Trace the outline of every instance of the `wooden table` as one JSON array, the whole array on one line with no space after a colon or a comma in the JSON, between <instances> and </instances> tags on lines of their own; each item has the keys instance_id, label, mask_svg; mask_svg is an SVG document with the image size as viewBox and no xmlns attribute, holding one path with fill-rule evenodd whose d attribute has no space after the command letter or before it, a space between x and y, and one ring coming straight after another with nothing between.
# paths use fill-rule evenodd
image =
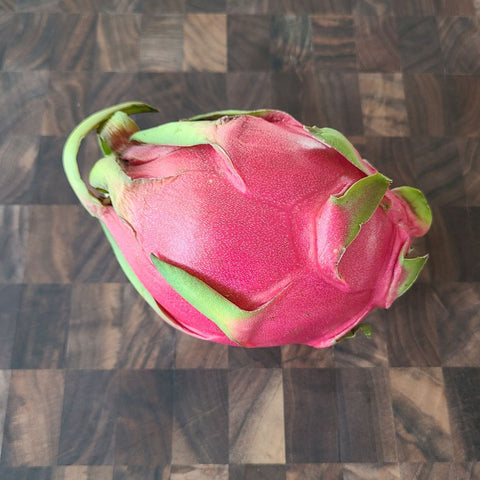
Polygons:
<instances>
[{"instance_id":1,"label":"wooden table","mask_svg":"<svg viewBox=\"0 0 480 480\"><path fill-rule=\"evenodd\" d=\"M41 0L0 0L0 252L0 479L5 480L149 480L153 479L284 480L455 480L480 479L480 16L479 0ZM141 121L153 124L218 109L272 107L288 111L306 124L329 125L350 136L359 150L398 185L416 185L425 192L435 212L433 228L417 248L432 255L417 284L388 311L375 311L369 318L375 329L373 341L360 337L323 351L297 346L249 350L205 343L177 333L159 320L124 278L96 221L83 210L67 184L61 166L61 150L67 134L86 114L132 98L158 106L160 112ZM94 138L83 149L84 166L99 157Z\"/></svg>"}]
</instances>

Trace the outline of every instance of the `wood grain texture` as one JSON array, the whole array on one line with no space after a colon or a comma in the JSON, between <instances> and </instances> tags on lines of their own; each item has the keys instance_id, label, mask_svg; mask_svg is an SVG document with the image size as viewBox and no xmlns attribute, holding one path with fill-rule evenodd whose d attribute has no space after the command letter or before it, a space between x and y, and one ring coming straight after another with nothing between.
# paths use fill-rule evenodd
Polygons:
<instances>
[{"instance_id":1,"label":"wood grain texture","mask_svg":"<svg viewBox=\"0 0 480 480\"><path fill-rule=\"evenodd\" d=\"M439 286L439 294L447 315L443 315L438 323L439 337L439 348L443 366L455 367L480 366L480 355L477 347L480 328L480 286L475 283L452 283Z\"/></svg>"},{"instance_id":2,"label":"wood grain texture","mask_svg":"<svg viewBox=\"0 0 480 480\"><path fill-rule=\"evenodd\" d=\"M124 369L138 369L142 370L159 369L168 369L173 368L175 360L175 332L161 320L137 293L131 285L124 285L122 291L120 320L121 324L121 338L116 356L116 367Z\"/></svg>"},{"instance_id":3,"label":"wood grain texture","mask_svg":"<svg viewBox=\"0 0 480 480\"><path fill-rule=\"evenodd\" d=\"M282 465L238 465L232 464L229 469L229 480L285 480L286 476L285 467Z\"/></svg>"},{"instance_id":4,"label":"wood grain texture","mask_svg":"<svg viewBox=\"0 0 480 480\"><path fill-rule=\"evenodd\" d=\"M281 464L285 462L284 414L282 373L280 369L250 369L231 372L229 376L229 462L237 464Z\"/></svg>"},{"instance_id":5,"label":"wood grain texture","mask_svg":"<svg viewBox=\"0 0 480 480\"><path fill-rule=\"evenodd\" d=\"M333 463L331 464L325 463L320 465L316 464L299 464L295 465L291 464L286 466L286 480L315 480L319 479L328 480L343 480L343 465Z\"/></svg>"},{"instance_id":6,"label":"wood grain texture","mask_svg":"<svg viewBox=\"0 0 480 480\"><path fill-rule=\"evenodd\" d=\"M114 470L113 480L170 480L171 466L167 464L167 466L154 467L136 466L117 466Z\"/></svg>"},{"instance_id":7,"label":"wood grain texture","mask_svg":"<svg viewBox=\"0 0 480 480\"><path fill-rule=\"evenodd\" d=\"M2 138L8 135L15 133L30 135L37 135L42 133L41 127L45 97L44 97L48 87L49 71L15 72L1 72L0 74L0 131ZM17 131L19 125L21 125L21 130Z\"/></svg>"},{"instance_id":8,"label":"wood grain texture","mask_svg":"<svg viewBox=\"0 0 480 480\"><path fill-rule=\"evenodd\" d=\"M5 48L2 69L6 71L43 70L48 70L50 65L51 56L55 38L55 29L58 22L58 16L44 13L40 14L26 13L13 16L15 23L15 28L11 31Z\"/></svg>"},{"instance_id":9,"label":"wood grain texture","mask_svg":"<svg viewBox=\"0 0 480 480\"><path fill-rule=\"evenodd\" d=\"M64 385L64 372L52 370L29 370L17 371L12 372L4 431L1 464L12 466L49 466L55 462L59 443L60 424Z\"/></svg>"},{"instance_id":10,"label":"wood grain texture","mask_svg":"<svg viewBox=\"0 0 480 480\"><path fill-rule=\"evenodd\" d=\"M14 341L16 329L16 323L21 303L22 294L24 286L22 285L0 285L0 303L2 306L0 313L0 369L6 369L10 368Z\"/></svg>"},{"instance_id":11,"label":"wood grain texture","mask_svg":"<svg viewBox=\"0 0 480 480\"><path fill-rule=\"evenodd\" d=\"M355 33L357 52L358 67L360 71L371 71L396 72L400 71L400 59L397 33L395 27L395 21L394 17L388 16L376 17L378 16L359 16L355 18Z\"/></svg>"},{"instance_id":12,"label":"wood grain texture","mask_svg":"<svg viewBox=\"0 0 480 480\"><path fill-rule=\"evenodd\" d=\"M441 75L427 73L420 73L416 74L404 74L404 84L406 99L406 105L408 114L410 130L414 136L444 137L446 132L447 104L444 79Z\"/></svg>"},{"instance_id":13,"label":"wood grain texture","mask_svg":"<svg viewBox=\"0 0 480 480\"><path fill-rule=\"evenodd\" d=\"M477 407L477 402L479 397L480 373L480 369L476 368L469 367L465 368L444 368L444 374L445 382L447 386L446 392L450 416L454 456L455 460L460 461L477 461L480 457L480 442L479 415Z\"/></svg>"},{"instance_id":14,"label":"wood grain texture","mask_svg":"<svg viewBox=\"0 0 480 480\"><path fill-rule=\"evenodd\" d=\"M447 404L443 388L443 377L441 369L433 367L428 368L396 368L390 370L390 378L392 389L393 408L397 438L398 459L402 462L448 461L453 459L453 451L451 433L447 412Z\"/></svg>"},{"instance_id":15,"label":"wood grain texture","mask_svg":"<svg viewBox=\"0 0 480 480\"><path fill-rule=\"evenodd\" d=\"M184 51L183 66L185 70L221 72L226 72L227 68L227 24L226 15L216 14L193 13L186 15L184 27ZM210 34L204 37L203 33L207 28Z\"/></svg>"},{"instance_id":16,"label":"wood grain texture","mask_svg":"<svg viewBox=\"0 0 480 480\"><path fill-rule=\"evenodd\" d=\"M312 28L314 59L314 64L316 69L329 71L331 70L356 71L357 65L357 52L354 35L354 23L352 18L347 16L334 16L314 15L312 18Z\"/></svg>"},{"instance_id":17,"label":"wood grain texture","mask_svg":"<svg viewBox=\"0 0 480 480\"><path fill-rule=\"evenodd\" d=\"M480 0L0 0L0 480L475 480L480 477L479 305L480 265ZM274 108L286 111L306 125L329 126L346 134L362 155L393 181L392 186L410 185L422 189L432 207L434 222L427 236L414 241L412 255L431 255L415 286L387 311L378 309L364 320L373 326L373 340L361 335L323 351L300 345L253 349L216 345L186 336L164 323L126 280L97 221L83 210L65 178L60 160L66 136L84 117L107 106L136 99L158 107L159 113L134 116L142 129L213 110ZM78 156L83 178L102 154L92 134L86 138Z\"/></svg>"},{"instance_id":18,"label":"wood grain texture","mask_svg":"<svg viewBox=\"0 0 480 480\"><path fill-rule=\"evenodd\" d=\"M181 71L183 63L183 16L170 14L161 16L143 16L142 21L142 27L140 37L139 62L140 71Z\"/></svg>"},{"instance_id":19,"label":"wood grain texture","mask_svg":"<svg viewBox=\"0 0 480 480\"><path fill-rule=\"evenodd\" d=\"M98 48L96 56L95 70L108 71L136 71L138 66L139 56L139 46L141 22L141 16L136 14L117 15L99 14L96 33Z\"/></svg>"},{"instance_id":20,"label":"wood grain texture","mask_svg":"<svg viewBox=\"0 0 480 480\"><path fill-rule=\"evenodd\" d=\"M2 171L3 173L0 179L0 200L2 204L23 204L29 202L31 195L36 164L36 159L39 149L40 138L38 136L18 135L12 135L3 139L0 143L0 154Z\"/></svg>"},{"instance_id":21,"label":"wood grain texture","mask_svg":"<svg viewBox=\"0 0 480 480\"><path fill-rule=\"evenodd\" d=\"M7 403L9 391L9 387L11 375L11 370L0 370L0 450L1 452L3 440L4 425L7 407Z\"/></svg>"},{"instance_id":22,"label":"wood grain texture","mask_svg":"<svg viewBox=\"0 0 480 480\"><path fill-rule=\"evenodd\" d=\"M440 42L445 62L445 68L448 74L476 74L480 73L479 48L478 46L480 38L480 19L473 17L444 17L439 20L439 32Z\"/></svg>"},{"instance_id":23,"label":"wood grain texture","mask_svg":"<svg viewBox=\"0 0 480 480\"><path fill-rule=\"evenodd\" d=\"M448 480L455 480L458 478L456 472L455 466L453 463L443 462L437 462L433 463L400 463L400 474L402 480L414 479L423 480L432 480L436 478Z\"/></svg>"},{"instance_id":24,"label":"wood grain texture","mask_svg":"<svg viewBox=\"0 0 480 480\"><path fill-rule=\"evenodd\" d=\"M357 0L354 4L353 9L353 13L357 15L368 15L366 16L375 15L382 16L389 15L393 14L393 0Z\"/></svg>"},{"instance_id":25,"label":"wood grain texture","mask_svg":"<svg viewBox=\"0 0 480 480\"><path fill-rule=\"evenodd\" d=\"M24 274L27 261L24 253L27 247L29 234L28 221L30 217L30 211L28 207L16 205L0 205L0 223L2 226L0 233L0 242L1 248L0 281L3 283L22 283L24 279Z\"/></svg>"},{"instance_id":26,"label":"wood grain texture","mask_svg":"<svg viewBox=\"0 0 480 480\"><path fill-rule=\"evenodd\" d=\"M203 465L181 466L172 466L170 480L208 480L212 479L217 480L229 480L228 465L212 465L207 464Z\"/></svg>"},{"instance_id":27,"label":"wood grain texture","mask_svg":"<svg viewBox=\"0 0 480 480\"><path fill-rule=\"evenodd\" d=\"M270 53L270 42L269 38L270 24L270 17L262 15L230 15L227 20L228 52L228 71L265 71L269 69Z\"/></svg>"},{"instance_id":28,"label":"wood grain texture","mask_svg":"<svg viewBox=\"0 0 480 480\"><path fill-rule=\"evenodd\" d=\"M442 73L444 68L437 24L436 19L430 16L422 17L395 17L399 46L399 50L403 71L408 72L429 72Z\"/></svg>"},{"instance_id":29,"label":"wood grain texture","mask_svg":"<svg viewBox=\"0 0 480 480\"><path fill-rule=\"evenodd\" d=\"M113 476L113 466L75 466L56 467L53 471L52 480L112 480Z\"/></svg>"},{"instance_id":30,"label":"wood grain texture","mask_svg":"<svg viewBox=\"0 0 480 480\"><path fill-rule=\"evenodd\" d=\"M64 406L63 408L57 461L57 465L113 465L114 457L114 447L115 411L112 407L117 389L117 376L109 371L97 371L79 370L67 372L65 383Z\"/></svg>"},{"instance_id":31,"label":"wood grain texture","mask_svg":"<svg viewBox=\"0 0 480 480\"><path fill-rule=\"evenodd\" d=\"M228 368L228 346L220 344L211 344L208 342L176 332L175 367L179 369L195 369Z\"/></svg>"},{"instance_id":32,"label":"wood grain texture","mask_svg":"<svg viewBox=\"0 0 480 480\"><path fill-rule=\"evenodd\" d=\"M405 102L405 95L403 87L402 75L398 73L361 73L359 76L360 92L365 132L366 135L400 137L409 135L410 131L407 119L407 112Z\"/></svg>"},{"instance_id":33,"label":"wood grain texture","mask_svg":"<svg viewBox=\"0 0 480 480\"><path fill-rule=\"evenodd\" d=\"M174 387L173 437L172 444L172 462L176 464L185 465L205 463L228 464L228 389L226 372L221 370L180 370L176 372Z\"/></svg>"},{"instance_id":34,"label":"wood grain texture","mask_svg":"<svg viewBox=\"0 0 480 480\"><path fill-rule=\"evenodd\" d=\"M382 368L370 368L366 369L348 368L346 369L338 369L336 374L337 404L337 410L339 433L340 460L344 462L355 462L378 463L393 462L397 461L392 405L389 393L389 385L387 371Z\"/></svg>"},{"instance_id":35,"label":"wood grain texture","mask_svg":"<svg viewBox=\"0 0 480 480\"><path fill-rule=\"evenodd\" d=\"M297 16L273 16L270 25L270 47L271 67L272 71L307 70L311 68L312 58L312 29L310 16L305 15Z\"/></svg>"},{"instance_id":36,"label":"wood grain texture","mask_svg":"<svg viewBox=\"0 0 480 480\"><path fill-rule=\"evenodd\" d=\"M333 369L286 369L284 373L285 419L286 453L287 462L296 463L312 463L335 462L339 461L339 451L338 422L335 403L335 373Z\"/></svg>"},{"instance_id":37,"label":"wood grain texture","mask_svg":"<svg viewBox=\"0 0 480 480\"><path fill-rule=\"evenodd\" d=\"M440 366L439 339L437 327L437 322L445 322L448 314L436 292L427 286L419 284L416 290L411 294L416 298L411 298L407 304L401 297L392 309L383 313L386 317L389 361L390 365L394 367L417 366Z\"/></svg>"},{"instance_id":38,"label":"wood grain texture","mask_svg":"<svg viewBox=\"0 0 480 480\"><path fill-rule=\"evenodd\" d=\"M122 328L123 284L82 284L73 286L71 297L70 321L68 331L68 341L66 355L66 364L69 369L112 369L116 365L122 337ZM100 323L96 319L101 319Z\"/></svg>"},{"instance_id":39,"label":"wood grain texture","mask_svg":"<svg viewBox=\"0 0 480 480\"><path fill-rule=\"evenodd\" d=\"M381 465L377 464L368 464L355 463L351 464L346 464L344 469L343 480L400 480L400 473L398 464L385 464Z\"/></svg>"},{"instance_id":40,"label":"wood grain texture","mask_svg":"<svg viewBox=\"0 0 480 480\"><path fill-rule=\"evenodd\" d=\"M62 285L48 284L46 285L29 285L22 292L21 306L16 324L16 329L11 364L13 369L51 369L64 368L66 364L65 360L66 344L70 311L70 299L71 285Z\"/></svg>"},{"instance_id":41,"label":"wood grain texture","mask_svg":"<svg viewBox=\"0 0 480 480\"><path fill-rule=\"evenodd\" d=\"M115 465L123 465L159 466L171 463L173 392L173 376L171 371L151 370L142 372L132 371L125 371L120 373L118 380L115 438Z\"/></svg>"},{"instance_id":42,"label":"wood grain texture","mask_svg":"<svg viewBox=\"0 0 480 480\"><path fill-rule=\"evenodd\" d=\"M459 155L459 159L462 170L466 199L466 204L469 206L480 206L480 158L478 155L478 150L480 146L480 142L475 138L471 138L467 139L458 139L457 143Z\"/></svg>"}]
</instances>

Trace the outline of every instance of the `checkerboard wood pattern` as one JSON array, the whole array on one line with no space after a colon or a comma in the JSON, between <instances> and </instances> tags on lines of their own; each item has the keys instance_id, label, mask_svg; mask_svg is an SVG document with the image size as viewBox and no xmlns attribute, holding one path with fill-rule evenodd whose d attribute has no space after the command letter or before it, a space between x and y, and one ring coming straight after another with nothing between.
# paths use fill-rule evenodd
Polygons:
<instances>
[{"instance_id":1,"label":"checkerboard wood pattern","mask_svg":"<svg viewBox=\"0 0 480 480\"><path fill-rule=\"evenodd\" d=\"M5 480L316 480L480 480L480 0L0 0L0 479ZM104 107L127 100L141 100L159 107L159 113L138 118L143 127L216 109L272 107L288 111L306 124L327 125L343 130L363 154L396 183L420 186L433 206L434 225L418 248L432 255L417 284L388 311L376 311L368 318L375 331L373 340L360 337L323 351L301 346L251 350L205 343L180 334L161 322L126 281L97 222L82 209L67 184L61 166L61 150L67 134L86 115ZM84 169L98 158L95 141L87 141L81 156Z\"/></svg>"}]
</instances>

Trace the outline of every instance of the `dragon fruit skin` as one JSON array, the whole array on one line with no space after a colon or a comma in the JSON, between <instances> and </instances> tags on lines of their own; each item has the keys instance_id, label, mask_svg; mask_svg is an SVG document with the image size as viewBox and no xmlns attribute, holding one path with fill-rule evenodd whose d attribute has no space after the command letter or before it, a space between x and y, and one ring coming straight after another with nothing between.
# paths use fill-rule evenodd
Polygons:
<instances>
[{"instance_id":1,"label":"dragon fruit skin","mask_svg":"<svg viewBox=\"0 0 480 480\"><path fill-rule=\"evenodd\" d=\"M71 134L64 148L64 164L68 180L85 208L100 221L127 276L156 312L169 324L196 337L230 345L262 347L296 343L326 348L353 330L374 307L388 307L413 284L428 257L406 258L414 238L426 234L431 222L431 212L421 191L408 187L389 189L391 181L376 171L341 134L329 128L306 127L285 113L273 110L216 112L141 131L127 114L153 110L142 103L131 102L103 110L86 119ZM104 155L91 170L89 188L80 178L76 157L83 136L96 128Z\"/></svg>"}]
</instances>

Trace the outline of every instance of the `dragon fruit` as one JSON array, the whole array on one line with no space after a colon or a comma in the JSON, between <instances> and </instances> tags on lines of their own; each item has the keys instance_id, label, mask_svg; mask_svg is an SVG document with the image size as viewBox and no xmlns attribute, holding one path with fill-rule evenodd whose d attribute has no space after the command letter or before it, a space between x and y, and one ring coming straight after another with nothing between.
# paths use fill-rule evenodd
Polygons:
<instances>
[{"instance_id":1,"label":"dragon fruit","mask_svg":"<svg viewBox=\"0 0 480 480\"><path fill-rule=\"evenodd\" d=\"M387 308L413 284L428 257L409 258L413 238L425 235L431 224L431 212L422 192L410 187L389 188L391 181L362 158L344 135L330 128L306 127L286 113L273 110L215 112L141 131L128 115L155 109L134 101L103 110L84 120L71 134L64 148L64 167L71 186L86 209L98 218L126 275L149 304L169 325L198 338L244 347L264 347L295 343L325 348L361 329L359 322L375 307ZM104 156L92 167L88 184L81 179L76 157L83 137L95 129Z\"/></svg>"}]
</instances>

